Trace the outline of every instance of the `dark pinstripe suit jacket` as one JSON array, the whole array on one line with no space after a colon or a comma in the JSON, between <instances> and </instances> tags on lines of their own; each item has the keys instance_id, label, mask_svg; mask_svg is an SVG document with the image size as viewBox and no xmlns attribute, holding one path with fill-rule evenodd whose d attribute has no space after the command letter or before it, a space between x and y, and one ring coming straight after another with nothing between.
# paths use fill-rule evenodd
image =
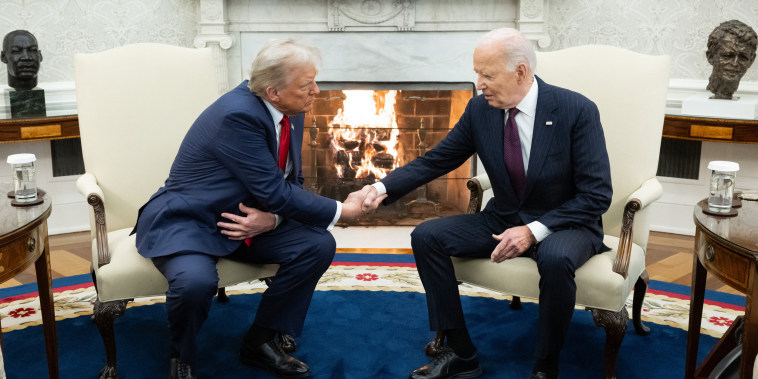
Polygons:
<instances>
[{"instance_id":1,"label":"dark pinstripe suit jacket","mask_svg":"<svg viewBox=\"0 0 758 379\"><path fill-rule=\"evenodd\" d=\"M240 214L238 203L243 202L250 206L269 211L314 227L327 228L334 217L337 205L334 200L319 196L302 188L301 153L304 114L291 117L292 130L289 150L294 167L290 175L284 179L277 163L277 144L274 122L262 99L251 93L245 81L208 107L196 120L183 140L165 183L141 209L136 227L138 252L147 258L171 254L180 251L196 251L221 256L231 254L241 245L240 241L231 240L219 232L216 223L221 220L221 212Z\"/></svg>"},{"instance_id":2,"label":"dark pinstripe suit jacket","mask_svg":"<svg viewBox=\"0 0 758 379\"><path fill-rule=\"evenodd\" d=\"M610 166L598 110L594 103L578 93L550 85L536 77L538 84L538 97L531 150L523 199L519 201L511 185L504 161L504 110L491 107L482 95L470 100L463 115L447 137L425 155L394 171L381 181L387 187L388 198L384 201L392 202L419 186L460 166L475 152L480 158L492 184L494 196L486 206L485 211L495 212L500 218L513 225L526 224L536 220L553 231L574 228L585 229L592 240L596 251L603 251L603 234L601 216L610 205L612 193Z\"/></svg>"}]
</instances>

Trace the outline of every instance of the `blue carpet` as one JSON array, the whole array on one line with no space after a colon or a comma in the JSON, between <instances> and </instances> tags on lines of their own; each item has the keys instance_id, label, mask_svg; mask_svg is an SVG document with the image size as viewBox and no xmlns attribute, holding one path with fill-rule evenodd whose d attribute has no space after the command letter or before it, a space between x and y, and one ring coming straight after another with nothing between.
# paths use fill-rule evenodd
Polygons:
<instances>
[{"instance_id":1,"label":"blue carpet","mask_svg":"<svg viewBox=\"0 0 758 379\"><path fill-rule=\"evenodd\" d=\"M427 362L422 349L433 335L428 330L426 304L423 294L413 292L317 291L310 309L303 335L297 338L300 348L294 355L311 365L314 378L406 378L409 372ZM524 378L529 376L536 333L537 304L526 303L521 311L509 310L507 302L488 298L462 297L471 334L479 350L485 378ZM250 324L261 294L233 295L227 304L214 303L209 317L199 338L201 360L197 368L200 378L272 378L263 371L241 365L236 358L240 339ZM118 318L115 324L118 356L118 370L122 378L166 378L168 373L168 336L163 303L127 309L125 316ZM619 354L617 374L620 379L682 377L686 343L686 331L649 322L650 336L638 336L630 323ZM57 322L61 378L93 378L104 364L105 357L101 339L89 315ZM602 360L605 337L604 331L594 326L590 312L576 310L561 363L561 378L602 378ZM41 326L29 328L2 334L8 378L47 378ZM699 362L716 342L715 338L701 334Z\"/></svg>"}]
</instances>

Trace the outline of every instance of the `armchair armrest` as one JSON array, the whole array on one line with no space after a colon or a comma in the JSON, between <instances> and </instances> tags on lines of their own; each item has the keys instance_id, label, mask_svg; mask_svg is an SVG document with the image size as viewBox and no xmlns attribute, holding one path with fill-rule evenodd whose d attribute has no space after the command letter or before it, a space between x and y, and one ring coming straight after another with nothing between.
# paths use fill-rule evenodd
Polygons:
<instances>
[{"instance_id":1,"label":"armchair armrest","mask_svg":"<svg viewBox=\"0 0 758 379\"><path fill-rule=\"evenodd\" d=\"M662 196L663 190L661 185L656 178L651 178L644 182L640 187L628 197L624 211L622 220L622 224L617 253L613 266L613 271L621 275L625 278L627 277L633 237L633 226L635 213L640 210L648 206L657 200Z\"/></svg>"},{"instance_id":2,"label":"armchair armrest","mask_svg":"<svg viewBox=\"0 0 758 379\"><path fill-rule=\"evenodd\" d=\"M95 233L97 252L97 261L92 264L101 267L110 263L110 254L108 248L108 241L106 223L106 218L103 192L97 183L96 177L90 173L85 173L78 178L76 183L78 191L86 197L87 201L93 208L94 213Z\"/></svg>"},{"instance_id":3,"label":"armchair armrest","mask_svg":"<svg viewBox=\"0 0 758 379\"><path fill-rule=\"evenodd\" d=\"M470 179L467 183L467 187L470 192L470 198L469 203L466 214L478 213L481 209L483 197L483 192L491 188L491 183L487 175L488 174L481 174Z\"/></svg>"}]
</instances>

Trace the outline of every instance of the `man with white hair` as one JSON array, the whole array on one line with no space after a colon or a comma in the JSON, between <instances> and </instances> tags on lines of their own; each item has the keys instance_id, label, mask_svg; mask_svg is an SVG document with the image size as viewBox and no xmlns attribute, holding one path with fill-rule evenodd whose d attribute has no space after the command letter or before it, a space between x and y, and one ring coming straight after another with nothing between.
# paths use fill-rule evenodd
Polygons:
<instances>
[{"instance_id":1,"label":"man with white hair","mask_svg":"<svg viewBox=\"0 0 758 379\"><path fill-rule=\"evenodd\" d=\"M250 78L219 98L198 117L183 140L165 183L141 209L135 228L138 252L151 260L169 281L166 303L171 339L171 378L196 378L197 348L196 337L208 314L218 283L216 264L219 256L246 262L279 264L280 268L262 296L255 318L243 340L239 355L242 363L263 368L280 377L297 378L310 376L310 368L284 351L274 338L276 334L300 335L316 284L333 259L336 248L335 240L329 231L338 220L353 220L360 216L364 193L351 193L344 203L322 197L302 188L303 181L301 155L304 113L310 109L319 90L315 81L320 55L315 48L296 40L272 40L265 45L254 60Z\"/></svg>"},{"instance_id":2,"label":"man with white hair","mask_svg":"<svg viewBox=\"0 0 758 379\"><path fill-rule=\"evenodd\" d=\"M416 227L411 236L411 242L419 274L426 292L431 330L444 333L447 344L430 363L412 372L409 378L473 378L481 374L477 351L467 331L451 257L489 257L496 263L519 256L529 256L536 261L541 276L539 302L538 337L532 378L554 378L558 376L559 356L574 309L576 294L574 272L593 255L608 250L603 244L601 216L610 205L612 193L610 167L598 111L594 103L578 93L549 85L533 74L537 62L532 43L515 29L503 28L489 32L481 38L474 51L473 60L480 95L472 99L456 125L437 146L405 166L398 168L370 188L363 209L374 209L382 202L392 202L429 181L455 169L476 153L491 180L494 196L481 213L450 216L424 222Z\"/></svg>"}]
</instances>

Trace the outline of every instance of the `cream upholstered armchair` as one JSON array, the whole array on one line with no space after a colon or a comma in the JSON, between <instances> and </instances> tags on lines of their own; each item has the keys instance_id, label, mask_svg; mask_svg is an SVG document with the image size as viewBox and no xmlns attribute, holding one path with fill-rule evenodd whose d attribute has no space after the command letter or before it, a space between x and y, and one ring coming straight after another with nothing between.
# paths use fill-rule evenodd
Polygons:
<instances>
[{"instance_id":1,"label":"cream upholstered armchair","mask_svg":"<svg viewBox=\"0 0 758 379\"><path fill-rule=\"evenodd\" d=\"M576 272L577 294L577 305L591 310L596 324L606 330L604 373L607 378L615 377L616 360L629 318L625 303L634 288L633 319L637 333L645 335L650 331L640 320L641 306L647 289L648 275L645 269L645 253L650 227L649 205L662 196L662 188L656 177L668 83L669 57L644 55L616 47L592 45L571 48L553 52L538 53L536 72L546 82L582 93L598 105L610 159L613 190L612 204L603 218L605 236L604 242L612 250L594 256ZM520 309L520 297L539 299L539 276L535 261L526 257L518 257L499 264L493 263L488 259L453 258L457 278L462 281L515 296L510 308ZM468 212L478 212L482 204L483 192L491 187L485 174L469 180L468 186L472 193Z\"/></svg>"},{"instance_id":2,"label":"cream upholstered armchair","mask_svg":"<svg viewBox=\"0 0 758 379\"><path fill-rule=\"evenodd\" d=\"M196 49L157 44L133 44L93 54L76 54L75 59L75 79L82 150L86 172L77 181L78 188L92 207L91 220L92 246L92 274L97 292L93 318L103 338L108 363L100 372L100 378L116 378L116 353L113 326L114 318L124 314L126 303L137 297L164 295L168 287L166 279L149 260L138 254L134 235L129 235L135 223L138 210L161 185L168 175L171 163L186 132L200 113L219 96L211 49ZM217 263L221 287L274 275L279 265L250 265L222 259Z\"/></svg>"}]
</instances>

